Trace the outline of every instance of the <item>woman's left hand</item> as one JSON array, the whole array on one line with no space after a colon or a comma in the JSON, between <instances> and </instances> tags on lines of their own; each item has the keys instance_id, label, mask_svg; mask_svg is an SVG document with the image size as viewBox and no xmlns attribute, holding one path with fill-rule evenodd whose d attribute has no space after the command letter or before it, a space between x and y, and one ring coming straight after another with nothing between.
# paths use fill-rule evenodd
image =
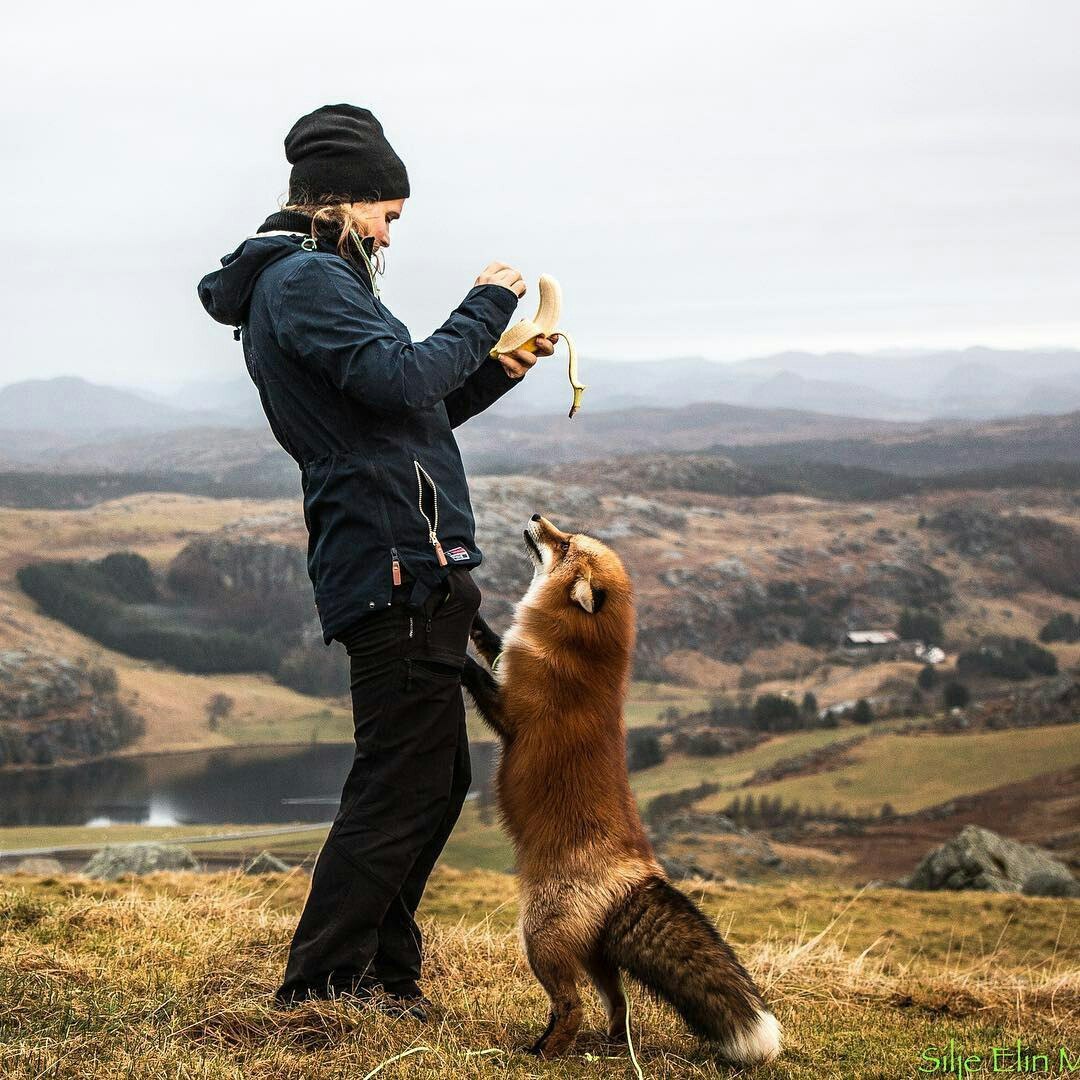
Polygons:
<instances>
[{"instance_id":1,"label":"woman's left hand","mask_svg":"<svg viewBox=\"0 0 1080 1080\"><path fill-rule=\"evenodd\" d=\"M535 352L523 348L504 354L500 354L498 358L506 371L512 378L520 378L535 364L540 356L548 356L553 354L555 344L559 339L557 332L549 338L539 334L535 340Z\"/></svg>"}]
</instances>

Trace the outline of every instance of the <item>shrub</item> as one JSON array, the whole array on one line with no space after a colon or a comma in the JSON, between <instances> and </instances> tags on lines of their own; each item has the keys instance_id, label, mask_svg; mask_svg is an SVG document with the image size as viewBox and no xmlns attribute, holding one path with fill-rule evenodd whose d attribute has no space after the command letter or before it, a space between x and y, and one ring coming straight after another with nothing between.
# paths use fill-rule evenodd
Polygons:
<instances>
[{"instance_id":1,"label":"shrub","mask_svg":"<svg viewBox=\"0 0 1080 1080\"><path fill-rule=\"evenodd\" d=\"M897 626L897 632L901 639L922 641L927 644L939 644L945 637L940 619L936 615L925 611L905 609L901 614Z\"/></svg>"},{"instance_id":2,"label":"shrub","mask_svg":"<svg viewBox=\"0 0 1080 1080\"><path fill-rule=\"evenodd\" d=\"M232 697L223 693L216 693L208 699L205 707L208 730L217 731L220 725L220 720L230 715L235 703Z\"/></svg>"},{"instance_id":3,"label":"shrub","mask_svg":"<svg viewBox=\"0 0 1080 1080\"><path fill-rule=\"evenodd\" d=\"M107 555L97 563L112 592L118 599L131 603L152 603L158 599L158 590L149 564L145 558L133 552L119 552Z\"/></svg>"},{"instance_id":4,"label":"shrub","mask_svg":"<svg viewBox=\"0 0 1080 1080\"><path fill-rule=\"evenodd\" d=\"M937 673L933 665L926 664L920 671L917 677L917 685L921 690L928 691L934 687L937 681Z\"/></svg>"},{"instance_id":5,"label":"shrub","mask_svg":"<svg viewBox=\"0 0 1080 1080\"><path fill-rule=\"evenodd\" d=\"M802 726L802 718L798 707L793 700L777 694L764 694L757 698L754 704L752 716L752 723L755 728L766 731L783 731L796 729Z\"/></svg>"},{"instance_id":6,"label":"shrub","mask_svg":"<svg viewBox=\"0 0 1080 1080\"><path fill-rule=\"evenodd\" d=\"M118 688L118 679L114 668L101 664L96 664L88 670L87 677L91 687L95 692L100 694L115 693Z\"/></svg>"},{"instance_id":7,"label":"shrub","mask_svg":"<svg viewBox=\"0 0 1080 1080\"><path fill-rule=\"evenodd\" d=\"M1058 669L1056 658L1052 652L1027 639L993 636L985 638L977 648L960 653L957 660L957 672L964 676L991 676L1023 681L1033 675L1055 675Z\"/></svg>"},{"instance_id":8,"label":"shrub","mask_svg":"<svg viewBox=\"0 0 1080 1080\"><path fill-rule=\"evenodd\" d=\"M1074 643L1080 640L1080 619L1069 613L1061 613L1052 617L1042 628L1039 635L1039 640L1045 643L1058 642Z\"/></svg>"},{"instance_id":9,"label":"shrub","mask_svg":"<svg viewBox=\"0 0 1080 1080\"><path fill-rule=\"evenodd\" d=\"M943 688L943 703L947 709L959 708L964 709L970 702L970 692L962 682L951 681Z\"/></svg>"},{"instance_id":10,"label":"shrub","mask_svg":"<svg viewBox=\"0 0 1080 1080\"><path fill-rule=\"evenodd\" d=\"M205 631L194 627L163 624L143 611L123 603L102 586L103 575L95 563L58 561L27 565L16 572L19 585L49 615L106 646L136 658L163 661L183 671L198 673L273 670L281 646L270 631L257 638L226 630Z\"/></svg>"},{"instance_id":11,"label":"shrub","mask_svg":"<svg viewBox=\"0 0 1080 1080\"><path fill-rule=\"evenodd\" d=\"M626 741L628 771L633 772L649 768L662 763L665 757L658 737L655 731L641 728L628 730Z\"/></svg>"},{"instance_id":12,"label":"shrub","mask_svg":"<svg viewBox=\"0 0 1080 1080\"><path fill-rule=\"evenodd\" d=\"M816 648L833 644L837 635L827 622L818 614L812 612L803 622L798 635L798 639L800 643L809 647Z\"/></svg>"},{"instance_id":13,"label":"shrub","mask_svg":"<svg viewBox=\"0 0 1080 1080\"><path fill-rule=\"evenodd\" d=\"M338 696L349 692L349 664L340 656L340 650L326 647L321 643L297 646L286 652L277 665L276 675L277 681L301 693L315 695Z\"/></svg>"},{"instance_id":14,"label":"shrub","mask_svg":"<svg viewBox=\"0 0 1080 1080\"><path fill-rule=\"evenodd\" d=\"M698 786L661 794L650 800L646 805L644 816L647 823L651 826L657 825L681 811L690 807L695 803L719 791L719 785L708 781L702 781Z\"/></svg>"},{"instance_id":15,"label":"shrub","mask_svg":"<svg viewBox=\"0 0 1080 1080\"><path fill-rule=\"evenodd\" d=\"M872 708L867 700L860 698L855 705L852 714L852 719L854 723L863 725L871 723L874 717Z\"/></svg>"},{"instance_id":16,"label":"shrub","mask_svg":"<svg viewBox=\"0 0 1080 1080\"><path fill-rule=\"evenodd\" d=\"M736 701L724 695L719 695L711 699L705 718L707 723L713 726L728 727L750 727L752 711L748 703L740 700Z\"/></svg>"}]
</instances>

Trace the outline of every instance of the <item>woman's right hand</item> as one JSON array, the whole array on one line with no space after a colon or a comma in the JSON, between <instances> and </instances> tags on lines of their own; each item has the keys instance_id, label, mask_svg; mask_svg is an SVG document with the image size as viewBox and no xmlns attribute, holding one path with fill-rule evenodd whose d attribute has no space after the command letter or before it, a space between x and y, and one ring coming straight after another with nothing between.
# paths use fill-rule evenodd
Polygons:
<instances>
[{"instance_id":1,"label":"woman's right hand","mask_svg":"<svg viewBox=\"0 0 1080 1080\"><path fill-rule=\"evenodd\" d=\"M506 264L499 262L491 262L476 280L475 285L478 286L491 284L498 285L508 288L520 299L525 293L527 288L520 272Z\"/></svg>"}]
</instances>

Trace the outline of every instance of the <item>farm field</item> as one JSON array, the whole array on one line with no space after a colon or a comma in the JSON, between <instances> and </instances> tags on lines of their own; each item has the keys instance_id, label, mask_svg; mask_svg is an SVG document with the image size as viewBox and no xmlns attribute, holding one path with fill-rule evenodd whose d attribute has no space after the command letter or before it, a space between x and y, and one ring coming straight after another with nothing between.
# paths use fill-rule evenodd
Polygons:
<instances>
[{"instance_id":1,"label":"farm field","mask_svg":"<svg viewBox=\"0 0 1080 1080\"><path fill-rule=\"evenodd\" d=\"M915 735L886 734L851 749L852 763L840 769L753 786L752 793L781 797L786 801L797 800L804 806L829 807L837 802L846 811L863 814L877 812L883 803L889 802L898 813L907 813L965 795L1036 776L1049 770L1080 764L1080 738L1075 725L949 735L921 734ZM701 804L703 808L719 808L722 798L715 795Z\"/></svg>"}]
</instances>

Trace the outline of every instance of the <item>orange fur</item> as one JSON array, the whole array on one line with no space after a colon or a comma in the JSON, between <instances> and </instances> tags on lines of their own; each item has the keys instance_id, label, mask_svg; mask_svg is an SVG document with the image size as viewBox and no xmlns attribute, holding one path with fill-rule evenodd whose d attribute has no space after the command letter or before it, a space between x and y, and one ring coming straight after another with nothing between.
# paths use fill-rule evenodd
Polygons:
<instances>
[{"instance_id":1,"label":"orange fur","mask_svg":"<svg viewBox=\"0 0 1080 1080\"><path fill-rule=\"evenodd\" d=\"M713 929L690 902L669 887L642 825L627 774L623 707L629 684L635 635L633 588L618 554L593 537L564 533L546 519L535 514L524 536L536 572L502 643L479 618L472 636L479 652L491 664L502 647L493 677L470 660L464 680L480 711L501 737L503 748L496 783L500 815L515 845L522 903L522 934L530 965L553 1001L549 1027L532 1049L546 1057L562 1053L572 1044L582 1017L577 985L586 976L593 980L608 1009L610 1036L621 1036L625 1003L619 981L620 966L677 1007L699 1033L721 1040L730 1058L748 1063L775 1055L767 1033L758 1039L759 1015L776 1026L751 980ZM690 954L705 958L670 972L654 961L663 943L644 939L631 924L651 925L654 935L674 934Z\"/></svg>"}]
</instances>

